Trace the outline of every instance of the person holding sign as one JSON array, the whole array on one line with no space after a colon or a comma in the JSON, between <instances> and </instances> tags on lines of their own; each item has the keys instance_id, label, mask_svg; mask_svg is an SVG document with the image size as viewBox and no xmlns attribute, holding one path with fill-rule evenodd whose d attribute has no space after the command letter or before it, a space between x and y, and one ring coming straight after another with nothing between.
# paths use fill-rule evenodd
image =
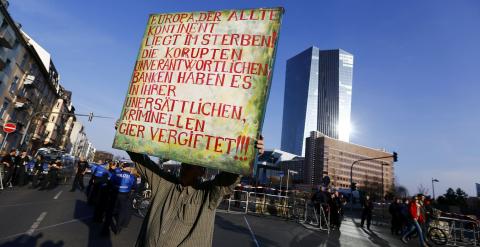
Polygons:
<instances>
[{"instance_id":1,"label":"person holding sign","mask_svg":"<svg viewBox=\"0 0 480 247\"><path fill-rule=\"evenodd\" d=\"M212 180L201 182L201 178L205 172L205 167L182 163L180 177L176 177L164 171L146 155L131 152L127 152L134 163L138 172L151 184L152 194L151 206L146 216L137 239L136 246L211 246L212 242L215 215L216 209L225 195L232 193L235 186L240 179L239 175L222 171ZM263 137L260 136L255 145L259 155L263 155L264 149ZM118 121L115 127L118 127Z\"/></svg>"}]
</instances>

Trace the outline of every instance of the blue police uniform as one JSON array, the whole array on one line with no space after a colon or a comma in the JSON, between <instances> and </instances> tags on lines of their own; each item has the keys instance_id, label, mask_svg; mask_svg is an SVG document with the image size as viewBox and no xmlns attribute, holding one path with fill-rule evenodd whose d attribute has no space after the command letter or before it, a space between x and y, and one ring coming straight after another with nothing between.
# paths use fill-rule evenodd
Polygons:
<instances>
[{"instance_id":1,"label":"blue police uniform","mask_svg":"<svg viewBox=\"0 0 480 247\"><path fill-rule=\"evenodd\" d=\"M107 218L105 222L104 228L104 232L108 231L112 222L113 212L118 212L118 218L115 233L119 233L122 227L126 227L128 223L129 219L129 195L132 190L136 188L136 179L134 175L127 171L120 170L113 175L111 181L112 188L111 199L109 206L107 210Z\"/></svg>"},{"instance_id":2,"label":"blue police uniform","mask_svg":"<svg viewBox=\"0 0 480 247\"><path fill-rule=\"evenodd\" d=\"M97 166L93 172L94 179L92 193L92 199L95 205L94 216L94 221L101 222L108 206L109 198L109 189L108 185L111 178L113 174L103 165Z\"/></svg>"}]
</instances>

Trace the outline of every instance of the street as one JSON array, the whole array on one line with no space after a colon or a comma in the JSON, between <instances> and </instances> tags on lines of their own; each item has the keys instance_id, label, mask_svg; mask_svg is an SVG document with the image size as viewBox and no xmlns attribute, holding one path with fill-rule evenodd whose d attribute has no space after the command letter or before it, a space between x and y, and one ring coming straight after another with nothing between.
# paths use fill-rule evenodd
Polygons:
<instances>
[{"instance_id":1,"label":"street","mask_svg":"<svg viewBox=\"0 0 480 247\"><path fill-rule=\"evenodd\" d=\"M0 192L0 246L46 246L133 246L141 224L142 219L134 215L128 227L118 235L112 233L108 236L100 236L101 224L92 222L93 209L87 205L84 193L80 191L70 192L70 185L61 185L54 189L41 191L29 189L28 187L8 189ZM354 222L351 218L345 218L340 231L332 231L329 235L325 232L310 230L297 223L278 218L270 217L227 213L220 211L217 214L214 235L213 246L219 247L224 246L383 246L406 246L396 237L390 236L388 229L373 226L371 231L357 227L358 221ZM416 240L411 240L408 246L418 246Z\"/></svg>"}]
</instances>

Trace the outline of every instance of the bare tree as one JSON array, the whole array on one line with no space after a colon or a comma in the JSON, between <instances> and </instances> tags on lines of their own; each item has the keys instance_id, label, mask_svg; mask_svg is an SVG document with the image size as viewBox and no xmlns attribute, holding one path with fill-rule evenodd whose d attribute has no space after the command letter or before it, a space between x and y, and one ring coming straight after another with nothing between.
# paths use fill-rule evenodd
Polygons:
<instances>
[{"instance_id":1,"label":"bare tree","mask_svg":"<svg viewBox=\"0 0 480 247\"><path fill-rule=\"evenodd\" d=\"M395 193L397 197L403 197L405 198L409 196L409 192L407 188L406 187L402 185L398 185L395 189Z\"/></svg>"},{"instance_id":2,"label":"bare tree","mask_svg":"<svg viewBox=\"0 0 480 247\"><path fill-rule=\"evenodd\" d=\"M418 189L418 193L420 194L427 195L429 193L429 189L427 188L422 184L421 184L416 188Z\"/></svg>"}]
</instances>

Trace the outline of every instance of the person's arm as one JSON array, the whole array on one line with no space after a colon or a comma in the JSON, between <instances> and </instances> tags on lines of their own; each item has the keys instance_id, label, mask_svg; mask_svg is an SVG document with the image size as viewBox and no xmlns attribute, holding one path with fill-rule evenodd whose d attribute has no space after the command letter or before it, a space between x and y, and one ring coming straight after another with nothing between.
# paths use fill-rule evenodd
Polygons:
<instances>
[{"instance_id":1,"label":"person's arm","mask_svg":"<svg viewBox=\"0 0 480 247\"><path fill-rule=\"evenodd\" d=\"M240 180L240 175L226 172L221 172L211 181L209 182L210 192L210 206L215 209L220 203L222 198L226 195L233 193L235 186Z\"/></svg>"},{"instance_id":2,"label":"person's arm","mask_svg":"<svg viewBox=\"0 0 480 247\"><path fill-rule=\"evenodd\" d=\"M135 167L139 174L147 179L147 181L153 185L157 179L159 182L163 180L172 183L176 182L176 177L164 171L146 155L127 151L132 161L135 163Z\"/></svg>"}]
</instances>

